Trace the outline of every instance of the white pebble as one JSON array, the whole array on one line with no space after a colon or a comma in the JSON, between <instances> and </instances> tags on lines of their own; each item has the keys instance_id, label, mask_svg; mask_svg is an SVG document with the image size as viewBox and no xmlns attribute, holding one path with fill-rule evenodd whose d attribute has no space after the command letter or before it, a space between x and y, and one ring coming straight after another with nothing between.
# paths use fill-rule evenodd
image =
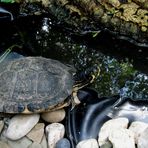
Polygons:
<instances>
[{"instance_id":1,"label":"white pebble","mask_svg":"<svg viewBox=\"0 0 148 148\"><path fill-rule=\"evenodd\" d=\"M58 141L64 137L65 132L65 128L63 124L59 123L51 123L53 124L49 124L46 128L46 134L48 141L48 147L51 148L55 148L57 141Z\"/></svg>"},{"instance_id":2,"label":"white pebble","mask_svg":"<svg viewBox=\"0 0 148 148\"><path fill-rule=\"evenodd\" d=\"M138 138L137 143L137 148L148 148L148 128L146 128L140 135Z\"/></svg>"},{"instance_id":3,"label":"white pebble","mask_svg":"<svg viewBox=\"0 0 148 148\"><path fill-rule=\"evenodd\" d=\"M88 139L86 140L80 141L76 146L76 148L99 148L98 144L96 139Z\"/></svg>"},{"instance_id":4,"label":"white pebble","mask_svg":"<svg viewBox=\"0 0 148 148\"><path fill-rule=\"evenodd\" d=\"M119 129L112 130L109 136L109 138L108 138L111 143L112 143L113 147L114 148L135 148L135 145L134 136L133 132L128 129L121 128Z\"/></svg>"},{"instance_id":5,"label":"white pebble","mask_svg":"<svg viewBox=\"0 0 148 148\"><path fill-rule=\"evenodd\" d=\"M148 124L143 122L137 121L133 122L132 122L129 128L129 130L131 130L134 134L135 142L137 145L137 140L140 135L148 126Z\"/></svg>"},{"instance_id":6,"label":"white pebble","mask_svg":"<svg viewBox=\"0 0 148 148\"><path fill-rule=\"evenodd\" d=\"M42 140L40 144L41 144L42 148L47 148L47 142L45 134L44 133Z\"/></svg>"},{"instance_id":7,"label":"white pebble","mask_svg":"<svg viewBox=\"0 0 148 148\"><path fill-rule=\"evenodd\" d=\"M40 116L39 114L31 114L29 115L17 115L12 118L9 123L9 125L6 131L5 136L10 139L13 140L17 140L23 137L36 125L39 120Z\"/></svg>"},{"instance_id":8,"label":"white pebble","mask_svg":"<svg viewBox=\"0 0 148 148\"><path fill-rule=\"evenodd\" d=\"M111 132L116 129L125 128L127 128L128 124L128 122L129 122L127 118L115 118L117 119L112 119L104 123L100 130L99 134L98 137L99 135L98 142L100 147L107 144L108 146L108 137Z\"/></svg>"}]
</instances>

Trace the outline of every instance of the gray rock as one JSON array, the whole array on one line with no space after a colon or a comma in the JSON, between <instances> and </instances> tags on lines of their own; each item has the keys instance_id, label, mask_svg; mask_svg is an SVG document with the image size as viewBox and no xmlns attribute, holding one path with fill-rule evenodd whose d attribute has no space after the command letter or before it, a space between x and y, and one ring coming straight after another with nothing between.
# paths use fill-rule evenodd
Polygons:
<instances>
[{"instance_id":1,"label":"gray rock","mask_svg":"<svg viewBox=\"0 0 148 148\"><path fill-rule=\"evenodd\" d=\"M43 137L44 132L44 128L45 124L43 123L37 123L34 127L26 136L34 142L39 143L40 143Z\"/></svg>"},{"instance_id":2,"label":"gray rock","mask_svg":"<svg viewBox=\"0 0 148 148\"><path fill-rule=\"evenodd\" d=\"M5 136L5 130L3 130L2 135L1 133L0 139L2 142L7 143L10 148L28 148L28 146L32 144L32 141L26 137L24 137L20 139L15 141L13 140L11 140L6 137Z\"/></svg>"},{"instance_id":3,"label":"gray rock","mask_svg":"<svg viewBox=\"0 0 148 148\"><path fill-rule=\"evenodd\" d=\"M56 144L56 148L70 148L71 146L70 145L70 141L68 139L64 138L62 139L60 139Z\"/></svg>"},{"instance_id":4,"label":"gray rock","mask_svg":"<svg viewBox=\"0 0 148 148\"><path fill-rule=\"evenodd\" d=\"M27 148L42 148L42 146L38 143L34 142Z\"/></svg>"},{"instance_id":5,"label":"gray rock","mask_svg":"<svg viewBox=\"0 0 148 148\"><path fill-rule=\"evenodd\" d=\"M8 139L5 137L5 131L7 130L4 129L1 134L0 136L0 140L7 143Z\"/></svg>"},{"instance_id":6,"label":"gray rock","mask_svg":"<svg viewBox=\"0 0 148 148\"><path fill-rule=\"evenodd\" d=\"M66 114L64 109L61 109L53 111L43 113L41 114L41 118L47 122L52 123L60 122L65 118L65 114Z\"/></svg>"},{"instance_id":7,"label":"gray rock","mask_svg":"<svg viewBox=\"0 0 148 148\"><path fill-rule=\"evenodd\" d=\"M2 131L2 130L4 126L4 121L2 119L0 122L0 135Z\"/></svg>"},{"instance_id":8,"label":"gray rock","mask_svg":"<svg viewBox=\"0 0 148 148\"><path fill-rule=\"evenodd\" d=\"M6 142L0 141L0 148L11 148Z\"/></svg>"},{"instance_id":9,"label":"gray rock","mask_svg":"<svg viewBox=\"0 0 148 148\"><path fill-rule=\"evenodd\" d=\"M42 148L47 148L47 140L45 134L44 134L40 144L41 144Z\"/></svg>"},{"instance_id":10,"label":"gray rock","mask_svg":"<svg viewBox=\"0 0 148 148\"><path fill-rule=\"evenodd\" d=\"M32 114L28 115L17 115L13 117L10 121L9 125L6 131L6 137L12 140L17 140L23 137L36 125L39 120L40 116L39 114Z\"/></svg>"},{"instance_id":11,"label":"gray rock","mask_svg":"<svg viewBox=\"0 0 148 148\"><path fill-rule=\"evenodd\" d=\"M28 148L28 145L29 147L32 143L33 142L26 137L24 137L20 139L15 141L9 140L7 141L9 146L12 148Z\"/></svg>"}]
</instances>

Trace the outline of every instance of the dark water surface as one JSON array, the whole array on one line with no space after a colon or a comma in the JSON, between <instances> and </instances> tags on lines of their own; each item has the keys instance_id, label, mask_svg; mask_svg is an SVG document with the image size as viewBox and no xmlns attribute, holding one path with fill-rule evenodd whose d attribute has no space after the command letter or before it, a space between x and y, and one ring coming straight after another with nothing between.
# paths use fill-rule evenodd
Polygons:
<instances>
[{"instance_id":1,"label":"dark water surface","mask_svg":"<svg viewBox=\"0 0 148 148\"><path fill-rule=\"evenodd\" d=\"M26 17L16 20L13 22L6 22L0 24L0 48L1 54L9 47L15 44L23 46L21 49L15 47L11 55L15 57L15 52L26 56L41 56L56 59L62 62L73 66L79 71L85 70L86 68L91 67L95 64L99 65L101 69L100 77L98 77L96 81L91 87L94 87L98 92L99 96L107 96L120 95L126 97L130 97L134 99L148 99L148 48L137 47L126 41L117 39L109 34L105 32L101 32L96 36L92 33L86 34L85 36L77 35L73 34L70 30L66 29L61 29L64 27L59 25L56 21L50 18L43 16L45 17Z\"/></svg>"}]
</instances>

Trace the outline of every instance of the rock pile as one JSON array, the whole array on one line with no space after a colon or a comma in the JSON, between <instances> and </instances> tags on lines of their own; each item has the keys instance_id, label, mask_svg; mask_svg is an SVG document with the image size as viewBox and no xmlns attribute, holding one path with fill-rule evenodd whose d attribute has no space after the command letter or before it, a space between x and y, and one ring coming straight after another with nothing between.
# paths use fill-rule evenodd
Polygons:
<instances>
[{"instance_id":1,"label":"rock pile","mask_svg":"<svg viewBox=\"0 0 148 148\"><path fill-rule=\"evenodd\" d=\"M129 126L129 122L127 118L118 118L107 121L101 128L98 137L98 141L100 148L121 148L146 148L148 143L145 135L148 135L148 124L138 121L132 122ZM144 141L146 142L141 142Z\"/></svg>"},{"instance_id":2,"label":"rock pile","mask_svg":"<svg viewBox=\"0 0 148 148\"><path fill-rule=\"evenodd\" d=\"M48 113L36 114L20 115L22 114L11 116L13 117L4 117L0 122L0 148L62 148L63 141L65 141L65 128L63 124L56 122L59 122L63 120L65 116L65 111L62 109L57 111ZM64 148L70 148L70 143L67 139L66 143L67 147L65 146Z\"/></svg>"},{"instance_id":3,"label":"rock pile","mask_svg":"<svg viewBox=\"0 0 148 148\"><path fill-rule=\"evenodd\" d=\"M0 148L71 148L69 140L65 138L65 128L63 124L57 122L61 122L65 117L65 111L62 109L57 111L48 113L38 114L18 115L14 115L11 117L3 117L3 120L0 121ZM98 135L98 140L90 138L79 142L76 146L76 148L131 148L147 148L148 143L147 139L148 135L148 124L138 121L132 122L129 126L129 122L127 118L122 117L122 118L111 119L103 124Z\"/></svg>"}]
</instances>

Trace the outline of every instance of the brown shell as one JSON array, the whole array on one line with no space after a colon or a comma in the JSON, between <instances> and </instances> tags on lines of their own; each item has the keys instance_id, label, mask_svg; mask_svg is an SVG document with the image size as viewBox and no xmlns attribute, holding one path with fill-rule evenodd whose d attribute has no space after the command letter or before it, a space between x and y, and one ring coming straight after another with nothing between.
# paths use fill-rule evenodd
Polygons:
<instances>
[{"instance_id":1,"label":"brown shell","mask_svg":"<svg viewBox=\"0 0 148 148\"><path fill-rule=\"evenodd\" d=\"M72 76L69 72L69 68L63 64L58 61L41 57L24 57L26 58L22 58L11 61L8 61L0 64L0 112L11 113L21 113L42 112L48 110L63 103L64 101L72 92L73 83Z\"/></svg>"}]
</instances>

